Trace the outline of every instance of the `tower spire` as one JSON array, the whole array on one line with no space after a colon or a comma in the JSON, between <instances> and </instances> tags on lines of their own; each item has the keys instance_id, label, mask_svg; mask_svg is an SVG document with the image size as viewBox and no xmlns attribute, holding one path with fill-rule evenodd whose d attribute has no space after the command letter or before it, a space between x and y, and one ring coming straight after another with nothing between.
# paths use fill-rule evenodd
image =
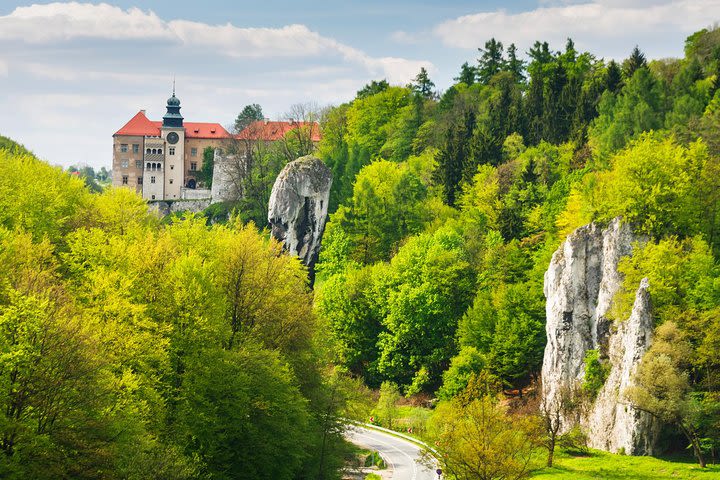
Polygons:
<instances>
[{"instance_id":1,"label":"tower spire","mask_svg":"<svg viewBox=\"0 0 720 480\"><path fill-rule=\"evenodd\" d=\"M172 95L175 96L175 75L173 75L173 84Z\"/></svg>"}]
</instances>

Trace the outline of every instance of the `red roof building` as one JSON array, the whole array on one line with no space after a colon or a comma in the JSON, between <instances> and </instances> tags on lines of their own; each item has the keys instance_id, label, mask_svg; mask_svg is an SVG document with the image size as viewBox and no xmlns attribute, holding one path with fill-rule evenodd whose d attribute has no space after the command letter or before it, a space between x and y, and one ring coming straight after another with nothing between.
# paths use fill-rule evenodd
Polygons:
<instances>
[{"instance_id":1,"label":"red roof building","mask_svg":"<svg viewBox=\"0 0 720 480\"><path fill-rule=\"evenodd\" d=\"M305 129L309 129L312 142L319 142L321 138L320 127L317 122L302 122L280 121L267 121L261 120L252 123L238 134L234 137L239 140L260 140L269 142L283 139L287 133L298 128Z\"/></svg>"},{"instance_id":2,"label":"red roof building","mask_svg":"<svg viewBox=\"0 0 720 480\"><path fill-rule=\"evenodd\" d=\"M174 94L167 101L167 112L161 121L154 121L147 118L145 111L141 110L113 135L113 185L132 188L148 200L170 200L193 199L202 197L204 191L196 189L202 186L203 176L201 176L204 154L207 149L223 148L226 142L234 138L220 123L185 122L180 112L180 101Z\"/></svg>"}]
</instances>

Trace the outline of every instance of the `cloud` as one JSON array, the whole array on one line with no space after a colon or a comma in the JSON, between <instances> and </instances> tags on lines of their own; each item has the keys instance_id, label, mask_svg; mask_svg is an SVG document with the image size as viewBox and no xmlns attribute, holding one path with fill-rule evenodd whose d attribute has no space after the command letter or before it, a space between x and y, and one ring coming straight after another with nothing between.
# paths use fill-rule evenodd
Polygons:
<instances>
[{"instance_id":1,"label":"cloud","mask_svg":"<svg viewBox=\"0 0 720 480\"><path fill-rule=\"evenodd\" d=\"M0 60L0 77L7 77L9 74L9 67L7 63L1 59Z\"/></svg>"},{"instance_id":2,"label":"cloud","mask_svg":"<svg viewBox=\"0 0 720 480\"><path fill-rule=\"evenodd\" d=\"M441 23L434 28L434 33L447 46L473 49L483 45L486 40L493 37L523 46L529 46L537 40L546 40L556 45L564 43L565 38L570 37L581 45L597 47L605 42L625 44L624 51L629 49L640 38L651 38L658 41L664 41L667 34L689 33L708 25L709 19L720 18L720 0L683 0L672 2L661 0L596 0L589 3L544 6L525 12L513 13L503 10L466 15Z\"/></svg>"},{"instance_id":3,"label":"cloud","mask_svg":"<svg viewBox=\"0 0 720 480\"><path fill-rule=\"evenodd\" d=\"M361 51L315 32L304 25L294 24L276 28L243 28L231 24L215 25L185 20L165 21L151 11L146 12L136 8L123 9L103 3L98 5L74 2L18 7L8 15L0 16L0 40L12 40L36 44L50 44L61 41L86 38L120 40L168 41L190 50L241 59L300 58L336 56L364 67L373 75L386 76L390 82L400 83L408 81L423 65L431 71L433 67L430 62L391 57L381 58L372 57Z\"/></svg>"},{"instance_id":4,"label":"cloud","mask_svg":"<svg viewBox=\"0 0 720 480\"><path fill-rule=\"evenodd\" d=\"M105 4L94 5L73 2L69 3L53 3L42 5L35 4L27 7L18 7L8 15L0 17L0 39L18 39L31 43L41 43L78 38L135 39L151 39L172 38L173 34L166 23L152 12L144 12L137 8L131 8L124 12L121 8Z\"/></svg>"}]
</instances>

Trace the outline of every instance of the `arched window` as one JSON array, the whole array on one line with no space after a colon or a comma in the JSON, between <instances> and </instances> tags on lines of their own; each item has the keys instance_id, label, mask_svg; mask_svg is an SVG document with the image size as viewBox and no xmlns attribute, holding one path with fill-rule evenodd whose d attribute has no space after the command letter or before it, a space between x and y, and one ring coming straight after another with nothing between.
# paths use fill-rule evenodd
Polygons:
<instances>
[{"instance_id":1,"label":"arched window","mask_svg":"<svg viewBox=\"0 0 720 480\"><path fill-rule=\"evenodd\" d=\"M157 149L152 149L152 154L157 154Z\"/></svg>"},{"instance_id":2,"label":"arched window","mask_svg":"<svg viewBox=\"0 0 720 480\"><path fill-rule=\"evenodd\" d=\"M149 148L146 149L146 154L151 154L151 149Z\"/></svg>"},{"instance_id":3,"label":"arched window","mask_svg":"<svg viewBox=\"0 0 720 480\"><path fill-rule=\"evenodd\" d=\"M147 169L151 169L151 164L152 163L148 162L146 167Z\"/></svg>"},{"instance_id":4,"label":"arched window","mask_svg":"<svg viewBox=\"0 0 720 480\"><path fill-rule=\"evenodd\" d=\"M159 149L158 150L158 154L162 155L163 151L161 148Z\"/></svg>"}]
</instances>

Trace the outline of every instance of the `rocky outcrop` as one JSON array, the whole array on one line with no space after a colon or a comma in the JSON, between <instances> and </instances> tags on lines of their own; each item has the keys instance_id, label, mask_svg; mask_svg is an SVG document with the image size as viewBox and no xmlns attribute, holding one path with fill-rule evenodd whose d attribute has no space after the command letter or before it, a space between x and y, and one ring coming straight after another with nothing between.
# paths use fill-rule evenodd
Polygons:
<instances>
[{"instance_id":1,"label":"rocky outcrop","mask_svg":"<svg viewBox=\"0 0 720 480\"><path fill-rule=\"evenodd\" d=\"M652 320L647 281L643 281L639 287L630 318L612 322L608 317L613 298L622 285L622 277L617 268L620 259L632 253L633 242L641 239L634 236L629 226L615 218L605 230L595 223L582 227L571 234L553 256L545 277L547 343L542 367L544 401L551 404L559 401L563 386L580 384L584 377L584 358L588 350L597 350L610 367L610 373L594 401L584 410L579 422L588 434L590 446L614 452L623 451L628 454L651 454L653 449L657 428L653 420L646 414L635 409L623 399L623 392L631 383L631 375L651 342Z\"/></svg>"},{"instance_id":2,"label":"rocky outcrop","mask_svg":"<svg viewBox=\"0 0 720 480\"><path fill-rule=\"evenodd\" d=\"M291 162L281 171L274 184L269 203L268 217L273 237L282 242L288 252L299 257L308 268L312 286L314 278L314 266L318 256L327 215L330 189L332 182L332 173L320 159L312 156L305 156Z\"/></svg>"},{"instance_id":3,"label":"rocky outcrop","mask_svg":"<svg viewBox=\"0 0 720 480\"><path fill-rule=\"evenodd\" d=\"M631 315L626 321L618 322L610 336L608 354L608 361L612 368L589 413L583 420L592 447L613 452L623 451L631 455L653 454L660 425L648 414L637 410L627 403L623 396L623 391L632 384L632 377L643 355L650 345L652 339L653 323L647 279L643 279L637 291Z\"/></svg>"}]
</instances>

